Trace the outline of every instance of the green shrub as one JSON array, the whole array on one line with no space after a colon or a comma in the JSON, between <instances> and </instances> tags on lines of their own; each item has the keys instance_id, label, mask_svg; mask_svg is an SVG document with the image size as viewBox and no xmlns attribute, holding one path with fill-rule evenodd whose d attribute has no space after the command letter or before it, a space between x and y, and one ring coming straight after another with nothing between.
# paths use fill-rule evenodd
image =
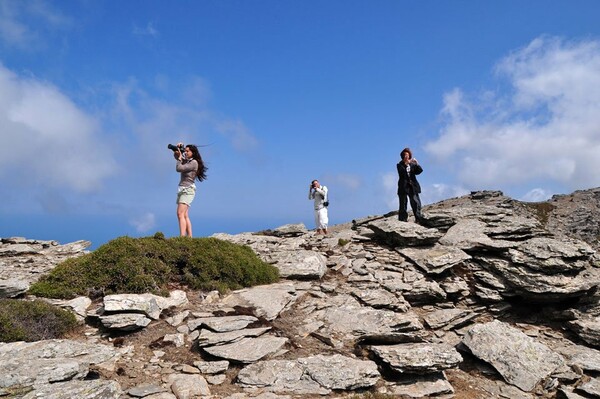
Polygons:
<instances>
[{"instance_id":1,"label":"green shrub","mask_svg":"<svg viewBox=\"0 0 600 399\"><path fill-rule=\"evenodd\" d=\"M54 270L31 287L29 293L37 296L57 298L72 298L78 295L85 295L93 298L109 294L150 292L164 295L168 293L169 284L180 284L196 289L225 291L254 285L271 283L278 280L278 270L273 266L261 261L250 248L213 238L198 238L178 237L167 239L159 232L153 236L141 238L120 237L81 257L69 259L57 266Z\"/></svg>"},{"instance_id":2,"label":"green shrub","mask_svg":"<svg viewBox=\"0 0 600 399\"><path fill-rule=\"evenodd\" d=\"M338 245L343 247L344 246L348 244L349 242L350 244L350 240L345 239L341 238L339 238L338 243Z\"/></svg>"},{"instance_id":3,"label":"green shrub","mask_svg":"<svg viewBox=\"0 0 600 399\"><path fill-rule=\"evenodd\" d=\"M77 325L77 321L73 313L40 300L28 301L9 299L0 299L0 342L26 341L31 342L46 339L61 338L67 333L75 329Z\"/></svg>"}]
</instances>

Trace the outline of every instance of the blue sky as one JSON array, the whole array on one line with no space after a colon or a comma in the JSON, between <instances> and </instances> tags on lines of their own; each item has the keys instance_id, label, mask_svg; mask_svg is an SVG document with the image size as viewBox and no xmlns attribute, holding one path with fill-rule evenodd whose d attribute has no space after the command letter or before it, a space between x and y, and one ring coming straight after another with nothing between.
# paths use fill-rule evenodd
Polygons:
<instances>
[{"instance_id":1,"label":"blue sky","mask_svg":"<svg viewBox=\"0 0 600 399\"><path fill-rule=\"evenodd\" d=\"M316 178L329 187L331 224L397 209L395 166L402 148L409 146L425 170L420 178L425 204L483 189L501 190L513 198L534 201L600 185L600 1L540 1L337 1L227 1L77 1L0 0L0 237L18 236L67 242L87 238L96 247L120 235L145 236L160 230L170 237L178 234L174 200L179 177L167 144L181 141L200 145L209 170L190 211L196 236L262 230L300 221L313 228L311 204L307 199L308 183Z\"/></svg>"}]
</instances>

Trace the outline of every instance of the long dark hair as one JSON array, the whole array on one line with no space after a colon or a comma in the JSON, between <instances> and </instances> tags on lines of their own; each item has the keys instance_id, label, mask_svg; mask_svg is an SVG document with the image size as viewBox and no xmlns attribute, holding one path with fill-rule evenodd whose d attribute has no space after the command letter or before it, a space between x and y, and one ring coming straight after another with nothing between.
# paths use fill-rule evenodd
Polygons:
<instances>
[{"instance_id":1,"label":"long dark hair","mask_svg":"<svg viewBox=\"0 0 600 399\"><path fill-rule=\"evenodd\" d=\"M208 168L206 166L203 161L198 149L196 145L194 145L190 144L185 147L189 148L193 155L192 154L192 159L195 159L198 163L198 167L196 175L196 178L200 181L204 181L206 178L206 172Z\"/></svg>"}]
</instances>

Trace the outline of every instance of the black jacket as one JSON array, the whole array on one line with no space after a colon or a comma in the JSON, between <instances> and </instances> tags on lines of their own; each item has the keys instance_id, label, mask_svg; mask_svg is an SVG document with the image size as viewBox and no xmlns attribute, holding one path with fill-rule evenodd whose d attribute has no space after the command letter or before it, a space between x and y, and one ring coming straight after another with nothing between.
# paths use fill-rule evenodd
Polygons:
<instances>
[{"instance_id":1,"label":"black jacket","mask_svg":"<svg viewBox=\"0 0 600 399\"><path fill-rule=\"evenodd\" d=\"M410 192L411 187L414 193L421 193L421 188L419 183L415 176L423 172L422 167L418 164L411 164L411 169L410 178L406 170L406 165L402 162L397 163L397 169L399 177L398 182L398 188L397 195L405 195Z\"/></svg>"}]
</instances>

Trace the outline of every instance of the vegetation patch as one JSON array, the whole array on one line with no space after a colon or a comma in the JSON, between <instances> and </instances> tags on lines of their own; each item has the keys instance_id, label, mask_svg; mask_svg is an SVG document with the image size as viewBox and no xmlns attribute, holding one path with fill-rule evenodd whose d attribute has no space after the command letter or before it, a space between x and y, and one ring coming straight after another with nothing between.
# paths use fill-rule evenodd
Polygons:
<instances>
[{"instance_id":1,"label":"vegetation patch","mask_svg":"<svg viewBox=\"0 0 600 399\"><path fill-rule=\"evenodd\" d=\"M339 238L338 243L339 246L344 246L348 244L349 242L350 244L350 240L345 239L341 238Z\"/></svg>"},{"instance_id":2,"label":"vegetation patch","mask_svg":"<svg viewBox=\"0 0 600 399\"><path fill-rule=\"evenodd\" d=\"M29 342L47 339L61 338L66 334L74 330L78 324L74 314L69 311L60 308L40 300L27 301L12 299L0 299L0 342L6 342L25 341Z\"/></svg>"},{"instance_id":3,"label":"vegetation patch","mask_svg":"<svg viewBox=\"0 0 600 399\"><path fill-rule=\"evenodd\" d=\"M546 202L539 202L535 203L525 203L525 205L534 211L536 217L542 225L544 227L546 227L549 219L550 214L553 212L556 206L550 203Z\"/></svg>"},{"instance_id":4,"label":"vegetation patch","mask_svg":"<svg viewBox=\"0 0 600 399\"><path fill-rule=\"evenodd\" d=\"M95 298L110 294L150 292L161 295L167 295L170 287L174 285L183 285L196 290L218 290L222 292L260 284L267 284L277 281L279 277L277 268L264 262L248 247L213 238L200 238L178 237L166 239L162 233L158 233L151 237L138 238L120 237L81 257L69 259L59 265L46 276L31 286L29 293L37 296L68 299L81 295Z\"/></svg>"}]
</instances>

